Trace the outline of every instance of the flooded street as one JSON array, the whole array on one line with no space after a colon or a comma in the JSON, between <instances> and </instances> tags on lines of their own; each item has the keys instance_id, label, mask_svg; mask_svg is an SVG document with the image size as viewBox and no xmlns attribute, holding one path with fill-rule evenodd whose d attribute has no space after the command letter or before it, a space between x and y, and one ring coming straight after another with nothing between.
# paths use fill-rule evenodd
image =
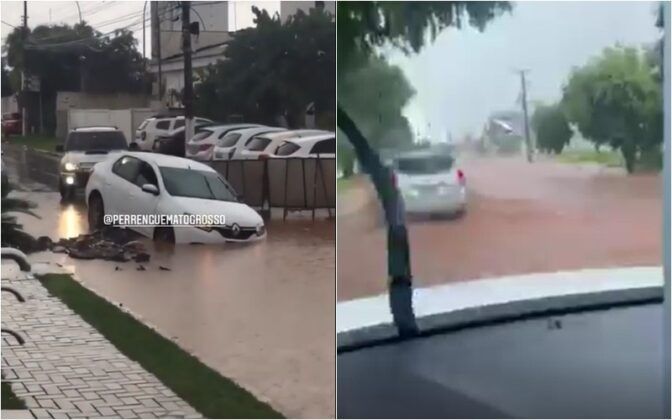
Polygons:
<instances>
[{"instance_id":1,"label":"flooded street","mask_svg":"<svg viewBox=\"0 0 672 420\"><path fill-rule=\"evenodd\" d=\"M183 245L156 248L151 240L143 240L152 256L144 271L138 271L138 262L120 263L95 260L74 260L63 254L41 253L32 255L31 260L59 263L91 289L110 300L121 304L133 313L225 376L235 381L288 417L334 417L335 374L333 363L335 356L334 324L335 266L335 220L306 220L269 221L267 240L255 244L230 246ZM76 236L87 231L86 209L83 204L61 204L58 193L42 190L13 193L36 202L41 220L23 215L19 218L28 232L36 236L47 235L53 239ZM160 270L159 266L167 267L170 271Z\"/></svg>"},{"instance_id":2,"label":"flooded street","mask_svg":"<svg viewBox=\"0 0 672 420\"><path fill-rule=\"evenodd\" d=\"M620 169L559 163L544 159L530 165L521 158L482 158L461 161L468 187L468 210L464 217L453 220L427 220L412 218L408 220L413 274L417 285L424 286L496 276L564 270L662 264L661 240L662 220L662 179L660 175L641 174L628 176ZM386 290L386 239L379 220L378 203L371 201L371 184L364 178L356 182L352 188L339 196L338 235L338 259L349 263L338 265L338 300L345 300L381 293ZM358 204L343 213L346 199Z\"/></svg>"}]
</instances>

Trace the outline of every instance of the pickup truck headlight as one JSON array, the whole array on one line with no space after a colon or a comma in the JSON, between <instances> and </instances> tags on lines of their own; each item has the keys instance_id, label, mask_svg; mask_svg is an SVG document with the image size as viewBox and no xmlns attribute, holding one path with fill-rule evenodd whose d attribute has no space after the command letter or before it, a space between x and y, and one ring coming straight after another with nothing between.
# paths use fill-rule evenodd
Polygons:
<instances>
[{"instance_id":1,"label":"pickup truck headlight","mask_svg":"<svg viewBox=\"0 0 672 420\"><path fill-rule=\"evenodd\" d=\"M74 171L77 169L77 165L75 163L71 162L66 162L64 165L64 170L67 171Z\"/></svg>"}]
</instances>

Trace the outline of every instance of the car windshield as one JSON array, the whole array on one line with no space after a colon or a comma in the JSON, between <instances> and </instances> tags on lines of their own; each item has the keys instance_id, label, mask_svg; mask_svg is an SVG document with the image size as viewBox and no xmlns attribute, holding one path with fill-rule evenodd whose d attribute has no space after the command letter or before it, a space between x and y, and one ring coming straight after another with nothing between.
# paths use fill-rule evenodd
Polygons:
<instances>
[{"instance_id":1,"label":"car windshield","mask_svg":"<svg viewBox=\"0 0 672 420\"><path fill-rule=\"evenodd\" d=\"M398 171L405 174L416 174L420 175L425 174L432 174L449 171L453 168L454 159L450 156L428 156L426 157L416 157L400 158L395 161L395 166Z\"/></svg>"},{"instance_id":2,"label":"car windshield","mask_svg":"<svg viewBox=\"0 0 672 420\"><path fill-rule=\"evenodd\" d=\"M122 132L118 131L73 131L68 137L65 146L65 151L99 151L122 150L126 150L128 147L126 140Z\"/></svg>"},{"instance_id":3,"label":"car windshield","mask_svg":"<svg viewBox=\"0 0 672 420\"><path fill-rule=\"evenodd\" d=\"M171 196L185 197L234 202L237 201L236 195L232 188L217 173L213 172L181 168L165 167L160 167L160 171L167 191Z\"/></svg>"},{"instance_id":4,"label":"car windshield","mask_svg":"<svg viewBox=\"0 0 672 420\"><path fill-rule=\"evenodd\" d=\"M142 130L143 129L148 125L150 120L148 119L146 120L144 120L138 128L138 130Z\"/></svg>"},{"instance_id":5,"label":"car windshield","mask_svg":"<svg viewBox=\"0 0 672 420\"><path fill-rule=\"evenodd\" d=\"M662 268L654 280L663 283L664 182L665 109L666 77L664 9L658 2L624 2L604 4L591 2L479 2L479 10L464 10L464 18L434 25L454 11L446 2L405 2L392 4L414 13L403 14L384 2L339 2L337 26L348 25L339 35L337 146L338 247L337 300L343 302L404 290L404 299L389 298L389 305L409 304L393 318L396 323L407 313L418 288L431 296L434 286L459 291L458 300L477 306L488 300L486 294L470 295L461 289L475 279L519 298L530 296L530 287L547 290L554 286L574 288L573 280L581 278L582 284L621 289L620 279L642 277L632 267ZM375 52L341 51L341 33L353 45L367 45ZM393 16L394 34L379 30ZM428 313L418 299L417 313ZM612 274L600 276L601 268ZM447 303L440 309L453 311Z\"/></svg>"}]
</instances>

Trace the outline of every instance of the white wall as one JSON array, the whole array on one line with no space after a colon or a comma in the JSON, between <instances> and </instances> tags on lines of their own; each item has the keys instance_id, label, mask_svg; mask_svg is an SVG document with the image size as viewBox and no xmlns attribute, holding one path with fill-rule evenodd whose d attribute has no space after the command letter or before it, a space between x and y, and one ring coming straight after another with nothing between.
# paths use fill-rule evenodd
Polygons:
<instances>
[{"instance_id":1,"label":"white wall","mask_svg":"<svg viewBox=\"0 0 672 420\"><path fill-rule=\"evenodd\" d=\"M115 110L99 109L95 110L91 109L70 109L68 112L68 130L81 127L94 126L115 126L121 130L129 144L134 138L135 130L144 119L149 117L155 113L152 109L137 109Z\"/></svg>"}]
</instances>

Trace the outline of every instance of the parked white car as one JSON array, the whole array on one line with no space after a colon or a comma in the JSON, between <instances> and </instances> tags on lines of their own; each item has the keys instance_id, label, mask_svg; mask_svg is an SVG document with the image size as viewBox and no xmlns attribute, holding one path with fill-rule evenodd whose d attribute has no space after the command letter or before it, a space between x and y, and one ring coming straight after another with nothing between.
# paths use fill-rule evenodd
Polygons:
<instances>
[{"instance_id":1,"label":"parked white car","mask_svg":"<svg viewBox=\"0 0 672 420\"><path fill-rule=\"evenodd\" d=\"M158 136L167 134L185 125L185 121L184 116L166 116L164 117L159 116L149 118L143 121L135 132L135 137L134 141L140 150L149 151L153 150L155 141ZM210 124L214 124L211 120L203 118L194 118L195 124L199 125Z\"/></svg>"},{"instance_id":2,"label":"parked white car","mask_svg":"<svg viewBox=\"0 0 672 420\"><path fill-rule=\"evenodd\" d=\"M316 157L335 158L336 154L336 140L335 133L329 133L315 136L294 138L290 140L287 140L278 146L271 156L275 158L301 158Z\"/></svg>"},{"instance_id":3,"label":"parked white car","mask_svg":"<svg viewBox=\"0 0 672 420\"><path fill-rule=\"evenodd\" d=\"M252 124L240 123L236 124L213 125L202 129L189 140L186 145L186 152L185 157L197 160L205 161L209 161L213 159L213 152L216 142L222 139L230 133L235 130L260 127L258 124Z\"/></svg>"},{"instance_id":4,"label":"parked white car","mask_svg":"<svg viewBox=\"0 0 672 420\"><path fill-rule=\"evenodd\" d=\"M405 208L407 213L418 213L431 214L435 213L452 214L463 213L466 209L467 199L466 178L464 173L458 166L454 157L446 153L437 153L433 151L415 151L404 153L394 158L392 164L395 172L397 185L404 199Z\"/></svg>"},{"instance_id":5,"label":"parked white car","mask_svg":"<svg viewBox=\"0 0 672 420\"><path fill-rule=\"evenodd\" d=\"M251 138L245 145L238 157L240 159L258 159L261 157L270 157L272 153L276 150L279 145L288 140L297 138L306 137L329 133L328 131L311 129L302 129L300 130L294 130L271 133L261 135L257 135Z\"/></svg>"},{"instance_id":6,"label":"parked white car","mask_svg":"<svg viewBox=\"0 0 672 420\"><path fill-rule=\"evenodd\" d=\"M145 236L160 241L179 243L212 243L257 241L266 237L266 230L263 220L257 212L237 199L237 194L224 178L209 166L189 159L145 152L126 152L114 158L109 159L96 165L87 185L86 198L90 230L94 230L103 226L106 215L211 215L225 218L225 225L207 225L180 227L150 225L139 227L128 227Z\"/></svg>"},{"instance_id":7,"label":"parked white car","mask_svg":"<svg viewBox=\"0 0 672 420\"><path fill-rule=\"evenodd\" d=\"M67 200L73 197L77 190L83 190L87 183L91 169L97 163L106 159L109 153L120 152L128 148L127 142L123 132L115 127L83 127L74 129L69 132L64 144L56 146L56 150L64 153L60 161L59 182L59 190L62 200Z\"/></svg>"},{"instance_id":8,"label":"parked white car","mask_svg":"<svg viewBox=\"0 0 672 420\"><path fill-rule=\"evenodd\" d=\"M238 159L245 145L251 138L255 136L287 131L285 128L260 126L258 127L235 130L231 131L221 138L216 141L213 149L212 160L216 161Z\"/></svg>"}]
</instances>

